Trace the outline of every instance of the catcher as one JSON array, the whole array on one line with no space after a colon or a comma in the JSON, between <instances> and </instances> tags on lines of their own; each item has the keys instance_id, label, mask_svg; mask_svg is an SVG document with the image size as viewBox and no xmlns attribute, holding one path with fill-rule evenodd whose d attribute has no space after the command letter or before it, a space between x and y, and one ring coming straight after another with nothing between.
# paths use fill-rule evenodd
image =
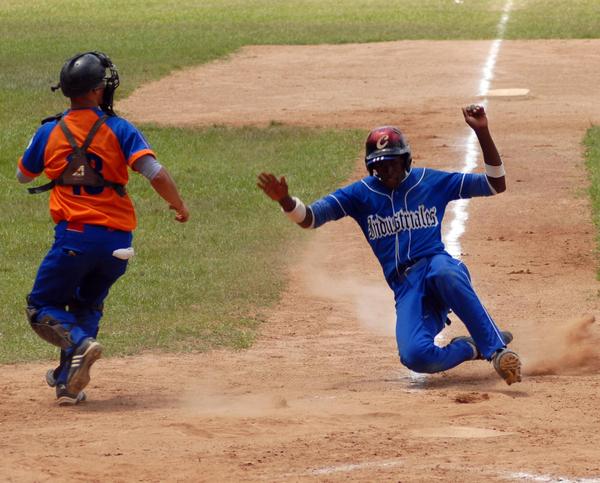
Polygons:
<instances>
[{"instance_id":1,"label":"catcher","mask_svg":"<svg viewBox=\"0 0 600 483\"><path fill-rule=\"evenodd\" d=\"M188 210L167 170L159 163L144 137L132 124L115 114L113 108L113 94L119 83L118 71L108 56L100 52L84 52L67 60L60 71L60 83L52 90L60 89L70 100L70 110L44 120L32 138L18 164L17 179L26 184L44 172L51 181L47 184L29 189L32 194L50 190L49 204L51 217L55 223L55 241L40 266L31 292L27 297L27 318L33 330L43 339L61 349L59 366L46 372L47 384L55 388L58 405L73 405L85 399L84 389L90 380L90 368L102 353L102 347L96 340L104 302L111 287L126 270L128 259L133 255L132 232L136 226L136 218L132 202L127 193L128 167L148 178L154 190L176 211L176 221L185 222L190 218Z\"/></svg>"},{"instance_id":2,"label":"catcher","mask_svg":"<svg viewBox=\"0 0 600 483\"><path fill-rule=\"evenodd\" d=\"M472 105L462 109L466 123L474 130L483 153L485 174L452 173L412 166L411 150L402 133L396 127L384 126L371 131L366 141L365 163L369 176L329 194L307 207L300 199L290 196L285 178L278 178L269 172L258 175L258 187L273 200L279 203L284 213L303 228L316 228L327 222L350 216L358 223L380 264L387 282L394 293L396 304L396 337L401 362L411 370L421 373L434 373L447 370L469 360L485 359L492 362L494 369L508 385L521 381L521 363L518 355L506 347L514 338L510 332L499 330L474 290L467 267L445 251L441 238L441 225L447 204L452 200L493 195L506 191L505 170L489 130L487 116L483 107ZM466 326L471 336L455 337L444 348L434 345L434 338L443 329L450 311L454 312Z\"/></svg>"}]
</instances>

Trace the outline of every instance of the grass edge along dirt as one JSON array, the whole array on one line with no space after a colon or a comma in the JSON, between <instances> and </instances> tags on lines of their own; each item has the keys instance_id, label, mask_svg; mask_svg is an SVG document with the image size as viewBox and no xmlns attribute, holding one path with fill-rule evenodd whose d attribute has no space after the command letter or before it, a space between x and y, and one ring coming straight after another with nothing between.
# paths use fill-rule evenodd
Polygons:
<instances>
[{"instance_id":1,"label":"grass edge along dirt","mask_svg":"<svg viewBox=\"0 0 600 483\"><path fill-rule=\"evenodd\" d=\"M594 224L596 228L596 254L597 274L597 279L600 280L600 266L598 266L600 259L600 126L595 126L588 129L584 140L586 165L590 181L589 194L591 201L592 216Z\"/></svg>"},{"instance_id":2,"label":"grass edge along dirt","mask_svg":"<svg viewBox=\"0 0 600 483\"><path fill-rule=\"evenodd\" d=\"M348 178L355 164L364 133L357 130L316 129L274 125L267 128L243 128L215 127L200 129L142 127L161 160L170 170L184 195L193 216L187 224L178 224L173 219L174 215L140 175L132 175L129 190L138 212L139 226L134 235L135 255L126 274L114 286L107 300L99 337L106 345L108 354L131 354L145 349L160 348L167 350L202 350L219 346L245 348L251 343L264 309L276 300L284 284L287 252L284 241L303 239L307 235L294 227L256 187L256 174L264 169L286 174L297 195L309 200L325 194ZM29 227L18 229L19 239L3 247L3 256L0 262L0 312L1 316L0 361L4 363L49 357L53 348L42 343L28 327L24 314L25 294L30 290L39 262L51 244L53 225L49 218L46 195L28 196L23 185L15 184L4 208L30 220ZM5 224L0 230L3 240L16 234Z\"/></svg>"}]
</instances>

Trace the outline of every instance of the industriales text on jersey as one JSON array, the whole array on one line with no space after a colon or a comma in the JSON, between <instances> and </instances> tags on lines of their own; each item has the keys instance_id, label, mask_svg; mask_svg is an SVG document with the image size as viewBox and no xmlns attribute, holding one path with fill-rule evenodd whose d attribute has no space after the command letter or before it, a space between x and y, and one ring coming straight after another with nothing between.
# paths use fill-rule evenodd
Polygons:
<instances>
[{"instance_id":1,"label":"industriales text on jersey","mask_svg":"<svg viewBox=\"0 0 600 483\"><path fill-rule=\"evenodd\" d=\"M435 227L439 224L436 212L436 207L428 208L420 204L416 211L406 211L402 210L395 212L392 216L382 217L378 215L370 215L367 220L368 224L368 237L372 240L396 234L402 231Z\"/></svg>"}]
</instances>

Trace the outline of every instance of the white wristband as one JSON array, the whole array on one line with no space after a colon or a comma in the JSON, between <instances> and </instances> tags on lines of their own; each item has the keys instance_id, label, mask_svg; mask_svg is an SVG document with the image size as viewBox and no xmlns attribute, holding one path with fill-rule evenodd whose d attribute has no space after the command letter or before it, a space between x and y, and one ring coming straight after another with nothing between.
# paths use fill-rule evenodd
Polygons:
<instances>
[{"instance_id":1,"label":"white wristband","mask_svg":"<svg viewBox=\"0 0 600 483\"><path fill-rule=\"evenodd\" d=\"M493 165L485 164L484 162L485 171L487 176L491 178L500 178L505 176L505 172L504 165L502 164L495 166L497 165Z\"/></svg>"},{"instance_id":2,"label":"white wristband","mask_svg":"<svg viewBox=\"0 0 600 483\"><path fill-rule=\"evenodd\" d=\"M295 202L295 206L293 210L288 212L282 210L287 217L291 220L296 223L302 223L306 216L306 207L302 201L296 197L291 197Z\"/></svg>"}]
</instances>

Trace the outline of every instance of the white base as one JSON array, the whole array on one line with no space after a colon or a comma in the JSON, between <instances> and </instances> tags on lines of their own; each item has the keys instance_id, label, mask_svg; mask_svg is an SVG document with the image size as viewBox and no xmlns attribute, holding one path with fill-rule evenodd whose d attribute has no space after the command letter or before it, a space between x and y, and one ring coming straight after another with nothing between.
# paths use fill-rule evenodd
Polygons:
<instances>
[{"instance_id":1,"label":"white base","mask_svg":"<svg viewBox=\"0 0 600 483\"><path fill-rule=\"evenodd\" d=\"M507 88L505 89L497 89L489 90L487 94L481 97L511 97L526 96L531 90L524 88Z\"/></svg>"}]
</instances>

